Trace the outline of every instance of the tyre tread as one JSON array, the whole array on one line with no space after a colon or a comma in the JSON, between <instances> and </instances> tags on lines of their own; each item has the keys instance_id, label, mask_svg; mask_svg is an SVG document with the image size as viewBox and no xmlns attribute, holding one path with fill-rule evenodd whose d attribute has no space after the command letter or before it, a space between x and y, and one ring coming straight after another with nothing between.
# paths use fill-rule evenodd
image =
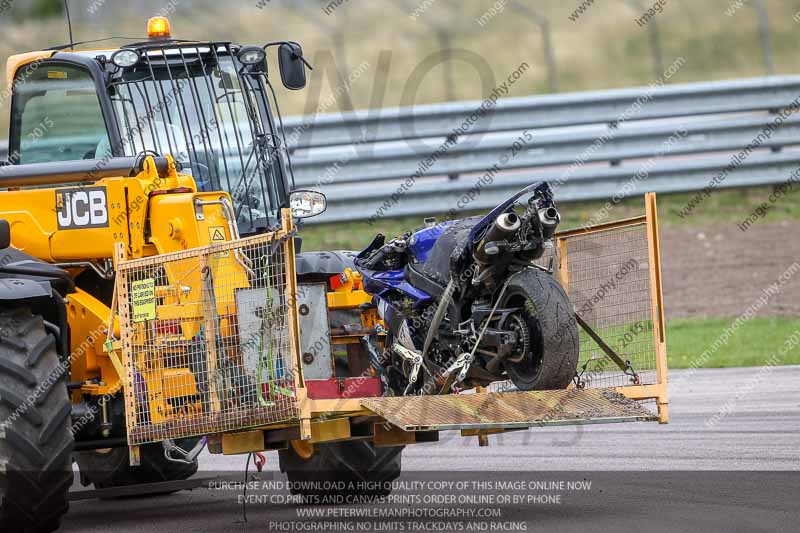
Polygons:
<instances>
[{"instance_id":1,"label":"tyre tread","mask_svg":"<svg viewBox=\"0 0 800 533\"><path fill-rule=\"evenodd\" d=\"M575 376L579 355L579 343L577 325L571 303L564 289L552 275L536 269L527 269L515 275L509 284L509 288L525 294L534 310L534 315L540 326L543 358L541 370L535 383L527 383L525 390L553 390L565 388ZM509 375L519 388L521 381L514 376L513 369L506 368Z\"/></svg>"},{"instance_id":2,"label":"tyre tread","mask_svg":"<svg viewBox=\"0 0 800 533\"><path fill-rule=\"evenodd\" d=\"M55 338L45 330L43 320L25 308L0 310L0 417L5 427L4 438L0 438L0 455L7 457L6 472L6 489L0 495L0 531L49 532L58 529L62 517L68 509L68 491L73 481L71 453L74 443L70 425L71 403L67 392L66 381L55 347ZM42 382L48 382L48 387L39 387ZM55 380L50 377L57 372Z\"/></svg>"},{"instance_id":3,"label":"tyre tread","mask_svg":"<svg viewBox=\"0 0 800 533\"><path fill-rule=\"evenodd\" d=\"M292 493L306 497L341 493L354 494L364 497L378 497L387 495L391 492L390 483L399 477L402 469L402 446L378 448L368 441L348 441L318 446L313 455L308 460L298 456L291 447L287 450L281 450L279 454L281 471L285 472L292 485L291 489ZM337 490L319 491L301 483L310 481L315 482L337 481L354 482L368 482L372 484L381 484L384 488L367 491L355 489L341 491Z\"/></svg>"}]
</instances>

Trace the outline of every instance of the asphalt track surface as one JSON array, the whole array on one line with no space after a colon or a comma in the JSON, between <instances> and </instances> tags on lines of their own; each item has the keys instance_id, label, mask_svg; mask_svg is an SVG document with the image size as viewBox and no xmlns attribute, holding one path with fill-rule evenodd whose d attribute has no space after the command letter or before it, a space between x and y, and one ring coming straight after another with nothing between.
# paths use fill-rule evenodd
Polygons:
<instances>
[{"instance_id":1,"label":"asphalt track surface","mask_svg":"<svg viewBox=\"0 0 800 533\"><path fill-rule=\"evenodd\" d=\"M245 523L240 502L241 487L218 482L215 486L163 496L115 500L85 500L73 502L62 531L76 532L293 531L621 531L799 531L800 515L800 367L768 367L764 369L715 369L671 372L670 424L640 423L538 429L491 437L489 448L479 448L476 441L444 433L440 443L409 446L403 454L403 487L394 493L404 498L390 503L311 507L320 514L315 518L298 516L306 507L290 501L277 468L277 453L267 453L267 467L251 490ZM245 457L201 456L201 476L242 481ZM398 517L370 511L379 507L394 509ZM254 490L257 485L267 480L269 490ZM528 485L501 486L510 480ZM478 496L494 495L490 504ZM489 481L488 485L469 485L474 481Z\"/></svg>"}]
</instances>

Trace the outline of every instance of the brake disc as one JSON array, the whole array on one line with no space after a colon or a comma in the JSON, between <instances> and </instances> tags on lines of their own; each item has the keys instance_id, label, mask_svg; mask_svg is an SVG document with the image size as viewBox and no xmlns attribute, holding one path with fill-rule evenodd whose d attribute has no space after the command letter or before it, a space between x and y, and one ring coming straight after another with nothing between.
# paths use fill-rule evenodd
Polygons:
<instances>
[{"instance_id":1,"label":"brake disc","mask_svg":"<svg viewBox=\"0 0 800 533\"><path fill-rule=\"evenodd\" d=\"M512 363L518 363L522 362L525 356L531 350L530 336L530 332L527 324L523 318L515 312L508 317L509 324L508 325L510 330L514 331L518 335L517 346L520 355L513 357L507 357L505 360Z\"/></svg>"}]
</instances>

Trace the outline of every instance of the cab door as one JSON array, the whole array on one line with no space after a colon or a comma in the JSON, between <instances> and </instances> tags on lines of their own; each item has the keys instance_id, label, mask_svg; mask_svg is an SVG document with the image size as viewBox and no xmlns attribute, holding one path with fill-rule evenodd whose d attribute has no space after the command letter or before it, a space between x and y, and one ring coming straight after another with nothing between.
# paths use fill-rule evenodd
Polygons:
<instances>
[{"instance_id":1,"label":"cab door","mask_svg":"<svg viewBox=\"0 0 800 533\"><path fill-rule=\"evenodd\" d=\"M95 78L87 67L59 60L48 60L27 64L18 70L15 76L9 140L9 164L29 164L87 159L100 159L111 153L111 144Z\"/></svg>"}]
</instances>

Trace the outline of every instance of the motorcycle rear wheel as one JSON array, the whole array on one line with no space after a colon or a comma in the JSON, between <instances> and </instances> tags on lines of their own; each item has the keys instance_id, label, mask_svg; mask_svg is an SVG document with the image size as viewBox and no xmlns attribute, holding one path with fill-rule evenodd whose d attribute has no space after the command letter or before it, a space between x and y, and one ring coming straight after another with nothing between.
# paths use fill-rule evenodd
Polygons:
<instances>
[{"instance_id":1,"label":"motorcycle rear wheel","mask_svg":"<svg viewBox=\"0 0 800 533\"><path fill-rule=\"evenodd\" d=\"M514 353L509 357L520 362L505 361L504 366L509 378L519 390L553 390L566 388L576 374L579 354L579 337L572 304L560 284L548 273L533 268L514 274L508 285L502 303L505 308L518 307L521 317L527 325L530 333L528 347L525 354Z\"/></svg>"}]
</instances>

